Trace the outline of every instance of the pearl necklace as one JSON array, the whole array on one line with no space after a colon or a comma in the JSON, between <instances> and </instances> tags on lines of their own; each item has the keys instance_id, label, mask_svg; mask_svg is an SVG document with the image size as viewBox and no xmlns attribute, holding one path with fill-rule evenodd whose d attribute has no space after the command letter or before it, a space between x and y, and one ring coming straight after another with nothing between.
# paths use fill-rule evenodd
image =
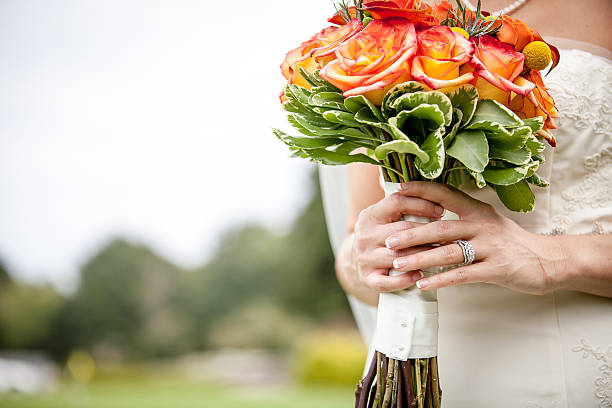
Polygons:
<instances>
[{"instance_id":1,"label":"pearl necklace","mask_svg":"<svg viewBox=\"0 0 612 408\"><path fill-rule=\"evenodd\" d=\"M515 2L500 10L490 13L493 15L499 16L501 15L505 15L509 14L519 7L524 4L527 0L516 0ZM462 1L467 8L474 12L476 11L476 7L468 0L462 0Z\"/></svg>"}]
</instances>

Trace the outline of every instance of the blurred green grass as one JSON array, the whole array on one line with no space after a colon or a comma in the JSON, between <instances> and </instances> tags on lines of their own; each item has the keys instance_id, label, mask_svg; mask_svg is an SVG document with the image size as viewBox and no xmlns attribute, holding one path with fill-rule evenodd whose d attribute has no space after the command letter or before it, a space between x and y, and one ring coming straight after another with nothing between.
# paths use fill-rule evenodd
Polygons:
<instances>
[{"instance_id":1,"label":"blurred green grass","mask_svg":"<svg viewBox=\"0 0 612 408\"><path fill-rule=\"evenodd\" d=\"M95 381L87 387L83 386L63 384L53 392L36 395L26 395L16 394L0 395L0 407L5 408L218 408L338 408L351 406L354 402L353 387L343 386L316 386L244 387L234 387L184 380L115 379L111 380Z\"/></svg>"}]
</instances>

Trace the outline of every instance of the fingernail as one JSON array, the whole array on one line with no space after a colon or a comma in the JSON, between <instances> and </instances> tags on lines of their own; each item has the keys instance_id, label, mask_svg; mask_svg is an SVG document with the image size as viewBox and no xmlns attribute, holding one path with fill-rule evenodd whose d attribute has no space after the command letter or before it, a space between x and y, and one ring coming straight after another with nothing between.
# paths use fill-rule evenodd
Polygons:
<instances>
[{"instance_id":1,"label":"fingernail","mask_svg":"<svg viewBox=\"0 0 612 408\"><path fill-rule=\"evenodd\" d=\"M416 283L417 288L422 289L428 286L431 283L427 280L429 279L421 279L422 280L418 280Z\"/></svg>"},{"instance_id":2,"label":"fingernail","mask_svg":"<svg viewBox=\"0 0 612 408\"><path fill-rule=\"evenodd\" d=\"M400 269L408 265L408 261L404 259L398 258L393 261L393 267L396 269Z\"/></svg>"},{"instance_id":3,"label":"fingernail","mask_svg":"<svg viewBox=\"0 0 612 408\"><path fill-rule=\"evenodd\" d=\"M434 209L435 213L435 214L442 215L444 214L445 209L442 207L438 205L436 205Z\"/></svg>"},{"instance_id":4,"label":"fingernail","mask_svg":"<svg viewBox=\"0 0 612 408\"><path fill-rule=\"evenodd\" d=\"M398 245L400 242L399 238L395 237L389 237L385 240L385 244L387 248L391 249Z\"/></svg>"}]
</instances>

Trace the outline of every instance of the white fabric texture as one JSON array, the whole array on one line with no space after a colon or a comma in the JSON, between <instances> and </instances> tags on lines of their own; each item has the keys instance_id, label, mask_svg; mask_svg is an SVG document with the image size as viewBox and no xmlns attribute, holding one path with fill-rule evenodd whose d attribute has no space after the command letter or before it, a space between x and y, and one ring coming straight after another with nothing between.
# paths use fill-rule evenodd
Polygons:
<instances>
[{"instance_id":1,"label":"white fabric texture","mask_svg":"<svg viewBox=\"0 0 612 408\"><path fill-rule=\"evenodd\" d=\"M439 290L439 363L444 408L482 407L517 408L612 408L612 299L570 291L559 291L543 296L526 295L488 284L469 284ZM534 189L537 199L535 212L527 214L513 213L505 209L490 189L467 191L476 198L488 202L529 231L545 234L570 234L609 233L612 228L612 65L610 61L579 50L561 50L561 64L544 79L560 111L556 129L557 147L546 151L547 161L538 173L551 182L548 189ZM338 225L340 218L346 224L346 207L331 209L329 205L340 194L346 195L345 173L338 173L338 168L322 168L322 177L337 179L336 190L331 191L322 183L328 225ZM371 341L376 309L353 299L351 305L358 305L353 310L366 341ZM340 232L332 241L340 242L344 236Z\"/></svg>"}]
</instances>

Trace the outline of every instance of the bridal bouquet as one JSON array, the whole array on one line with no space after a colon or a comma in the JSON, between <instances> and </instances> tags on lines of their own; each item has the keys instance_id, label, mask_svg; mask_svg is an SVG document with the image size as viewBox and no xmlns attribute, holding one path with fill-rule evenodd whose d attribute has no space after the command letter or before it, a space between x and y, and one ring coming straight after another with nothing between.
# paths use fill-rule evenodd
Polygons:
<instances>
[{"instance_id":1,"label":"bridal bouquet","mask_svg":"<svg viewBox=\"0 0 612 408\"><path fill-rule=\"evenodd\" d=\"M458 1L455 7L444 1L432 7L417 0L355 0L353 7L343 2L336 6L336 14L328 20L334 25L324 29L287 54L280 68L288 81L280 97L290 123L302 135L294 137L274 128L274 132L296 156L331 165L363 162L380 166L388 194L393 192L399 182L423 180L449 184L459 188L467 182L482 188L493 188L504 205L512 211L529 212L535 207L535 197L530 186L546 187L548 183L535 173L542 162L545 143L555 146L555 139L549 130L555 128L556 107L544 84L540 70L554 68L560 59L557 49L543 41L540 35L521 21L504 15L493 16L477 7L475 11L468 10ZM356 407L439 407L441 402L437 357L437 300L435 291L409 290L381 294L374 345L376 352L367 375L358 385Z\"/></svg>"}]
</instances>

